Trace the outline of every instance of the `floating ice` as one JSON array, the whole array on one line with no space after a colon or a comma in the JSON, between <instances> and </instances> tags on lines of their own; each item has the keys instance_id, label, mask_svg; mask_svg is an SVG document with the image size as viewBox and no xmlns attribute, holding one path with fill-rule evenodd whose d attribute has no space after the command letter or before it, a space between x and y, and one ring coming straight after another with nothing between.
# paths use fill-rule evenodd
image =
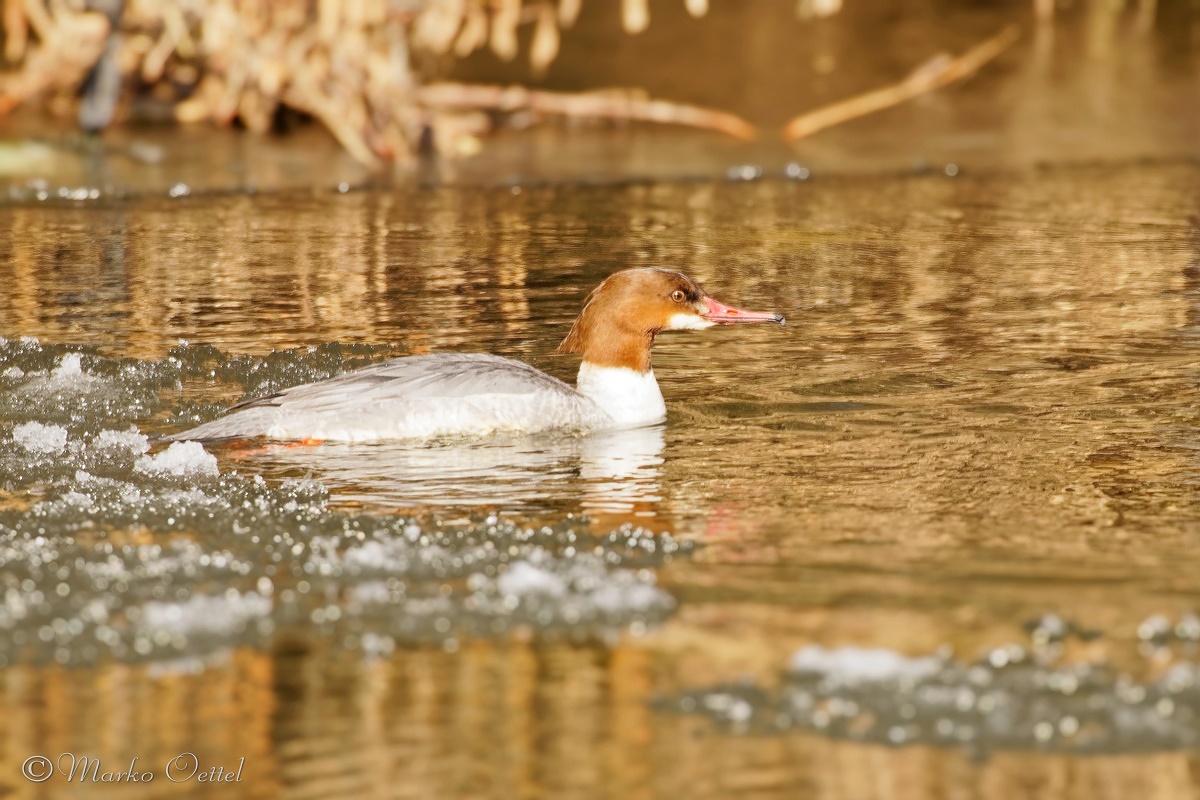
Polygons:
<instances>
[{"instance_id":1,"label":"floating ice","mask_svg":"<svg viewBox=\"0 0 1200 800\"><path fill-rule=\"evenodd\" d=\"M233 659L233 651L227 648L217 650L202 657L196 656L189 656L171 659L165 659L151 662L146 670L149 677L156 680L179 676L195 676L215 667L228 665Z\"/></svg>"},{"instance_id":2,"label":"floating ice","mask_svg":"<svg viewBox=\"0 0 1200 800\"><path fill-rule=\"evenodd\" d=\"M47 372L38 375L23 387L23 392L30 396L44 397L54 395L69 396L81 394L96 390L111 388L107 380L83 370L82 355L78 353L67 353L59 359L57 366Z\"/></svg>"},{"instance_id":3,"label":"floating ice","mask_svg":"<svg viewBox=\"0 0 1200 800\"><path fill-rule=\"evenodd\" d=\"M206 451L199 442L173 442L166 450L151 456L142 456L134 465L135 471L150 475L180 477L216 477L219 473L217 458Z\"/></svg>"},{"instance_id":4,"label":"floating ice","mask_svg":"<svg viewBox=\"0 0 1200 800\"><path fill-rule=\"evenodd\" d=\"M324 489L311 481L271 482L230 472L192 487L137 482L132 454L123 466L107 460L97 467L121 477L96 474L84 459L54 481L53 495L26 508L0 512L0 665L30 658L68 664L90 662L99 657L144 661L200 656L227 647L266 647L276 633L302 637L314 633L369 652L376 642L434 642L453 647L464 638L502 636L515 629L544 635L609 636L619 630L644 631L674 610L674 599L655 585L654 572L645 568L687 550L670 538L630 526L596 539L594 551L576 552L579 522L533 529L498 519L444 526L423 524L409 517L330 511ZM137 530L140 541L96 535L96 519L117 530ZM70 438L68 451L54 461L80 459ZM651 551L642 547L648 537L657 543ZM270 607L250 594L270 598Z\"/></svg>"},{"instance_id":5,"label":"floating ice","mask_svg":"<svg viewBox=\"0 0 1200 800\"><path fill-rule=\"evenodd\" d=\"M608 636L621 629L644 630L669 615L675 603L655 582L653 567L691 549L669 537L631 526L593 537L578 520L530 529L498 517L442 524L389 514L332 510L327 489L314 481L271 480L218 468L218 460L193 441L152 452L139 427L169 419L171 425L193 424L220 410L217 406L163 407L189 377L256 394L338 373L382 352L377 348L330 346L258 356L229 356L207 346L181 345L160 361L113 359L28 340L0 340L0 420L0 487L29 496L0 510L0 666L20 662L90 663L100 658L185 664L231 647L269 647L273 636L319 636L371 654L414 640L454 646L464 638L503 636L514 630L551 636Z\"/></svg>"},{"instance_id":6,"label":"floating ice","mask_svg":"<svg viewBox=\"0 0 1200 800\"><path fill-rule=\"evenodd\" d=\"M58 425L29 422L16 426L13 430L13 439L26 450L33 453L48 454L62 452L67 446L68 430Z\"/></svg>"},{"instance_id":7,"label":"floating ice","mask_svg":"<svg viewBox=\"0 0 1200 800\"><path fill-rule=\"evenodd\" d=\"M791 671L799 673L818 673L845 685L873 682L906 680L914 681L936 673L943 665L942 659L932 656L909 658L890 650L847 647L831 650L813 644L798 651L791 658Z\"/></svg>"},{"instance_id":8,"label":"floating ice","mask_svg":"<svg viewBox=\"0 0 1200 800\"><path fill-rule=\"evenodd\" d=\"M268 616L272 609L272 600L254 592L241 593L233 588L220 595L196 595L182 602L149 602L142 608L138 627L141 633L153 634L160 631L185 636L204 634L228 636L241 631L250 621Z\"/></svg>"},{"instance_id":9,"label":"floating ice","mask_svg":"<svg viewBox=\"0 0 1200 800\"><path fill-rule=\"evenodd\" d=\"M1044 651L1043 657L1025 657L1031 648L1012 643L991 649L983 659L970 663L940 655L911 658L883 649L805 647L794 655L784 685L773 690L745 682L681 694L665 703L676 711L703 714L735 731L773 732L805 728L829 737L898 745L925 744L968 747L977 754L999 749L1033 749L1080 753L1102 753L1189 749L1200 746L1200 664L1183 658L1163 672L1157 663L1144 680L1115 669L1108 663L1064 662L1061 649ZM1148 664L1161 659L1163 650L1149 649ZM1165 618L1154 618L1152 627L1156 636ZM1067 633L1085 640L1093 631Z\"/></svg>"},{"instance_id":10,"label":"floating ice","mask_svg":"<svg viewBox=\"0 0 1200 800\"><path fill-rule=\"evenodd\" d=\"M674 600L655 584L654 574L647 570L613 569L606 566L603 559L593 554L576 554L569 558L559 557L540 547L534 549L523 559L514 561L492 582L484 575L477 574L470 579L480 596L494 591L506 609L521 609L542 623L561 622L572 623L587 619L615 619L663 614L674 607Z\"/></svg>"},{"instance_id":11,"label":"floating ice","mask_svg":"<svg viewBox=\"0 0 1200 800\"><path fill-rule=\"evenodd\" d=\"M568 591L564 578L524 560L510 564L508 568L497 580L497 587L501 594L508 596L519 596L531 594L541 594L553 597L561 597Z\"/></svg>"},{"instance_id":12,"label":"floating ice","mask_svg":"<svg viewBox=\"0 0 1200 800\"><path fill-rule=\"evenodd\" d=\"M149 448L148 437L134 430L127 431L103 430L93 439L93 446L99 449L130 452L139 455L145 453Z\"/></svg>"},{"instance_id":13,"label":"floating ice","mask_svg":"<svg viewBox=\"0 0 1200 800\"><path fill-rule=\"evenodd\" d=\"M383 657L391 654L395 648L395 641L389 636L382 636L369 632L361 636L360 645L361 650L369 657Z\"/></svg>"},{"instance_id":14,"label":"floating ice","mask_svg":"<svg viewBox=\"0 0 1200 800\"><path fill-rule=\"evenodd\" d=\"M592 591L589 596L590 602L598 609L609 614L618 614L650 611L665 604L668 607L673 606L673 600L650 580L650 576L636 576L627 572L617 574L609 581Z\"/></svg>"},{"instance_id":15,"label":"floating ice","mask_svg":"<svg viewBox=\"0 0 1200 800\"><path fill-rule=\"evenodd\" d=\"M52 379L59 381L72 379L83 374L81 363L81 355L78 353L70 353L63 356L58 366L51 374Z\"/></svg>"}]
</instances>

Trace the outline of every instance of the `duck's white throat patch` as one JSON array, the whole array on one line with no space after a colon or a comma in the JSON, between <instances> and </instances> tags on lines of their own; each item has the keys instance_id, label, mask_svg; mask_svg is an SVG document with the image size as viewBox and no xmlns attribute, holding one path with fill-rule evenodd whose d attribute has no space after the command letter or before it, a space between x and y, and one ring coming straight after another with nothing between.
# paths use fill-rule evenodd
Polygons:
<instances>
[{"instance_id":1,"label":"duck's white throat patch","mask_svg":"<svg viewBox=\"0 0 1200 800\"><path fill-rule=\"evenodd\" d=\"M586 361L581 364L577 379L577 390L592 401L603 411L610 416L619 427L633 427L661 422L666 418L666 407L652 370L642 372L622 367L599 367Z\"/></svg>"},{"instance_id":2,"label":"duck's white throat patch","mask_svg":"<svg viewBox=\"0 0 1200 800\"><path fill-rule=\"evenodd\" d=\"M715 323L693 313L678 313L671 316L664 330L700 330L714 327Z\"/></svg>"}]
</instances>

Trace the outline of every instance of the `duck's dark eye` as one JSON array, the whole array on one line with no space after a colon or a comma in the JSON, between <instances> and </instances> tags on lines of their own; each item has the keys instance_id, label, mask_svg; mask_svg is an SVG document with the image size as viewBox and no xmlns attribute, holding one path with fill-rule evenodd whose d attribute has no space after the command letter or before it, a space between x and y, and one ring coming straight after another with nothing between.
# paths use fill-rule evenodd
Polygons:
<instances>
[{"instance_id":1,"label":"duck's dark eye","mask_svg":"<svg viewBox=\"0 0 1200 800\"><path fill-rule=\"evenodd\" d=\"M686 294L681 290L675 290L670 296L673 301L677 303L682 303L686 298Z\"/></svg>"}]
</instances>

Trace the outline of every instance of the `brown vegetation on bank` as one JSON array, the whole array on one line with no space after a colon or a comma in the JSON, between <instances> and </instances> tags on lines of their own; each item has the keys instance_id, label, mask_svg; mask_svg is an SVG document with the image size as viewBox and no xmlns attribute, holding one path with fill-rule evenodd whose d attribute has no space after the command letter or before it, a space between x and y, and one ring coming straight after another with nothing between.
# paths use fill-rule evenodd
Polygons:
<instances>
[{"instance_id":1,"label":"brown vegetation on bank","mask_svg":"<svg viewBox=\"0 0 1200 800\"><path fill-rule=\"evenodd\" d=\"M150 101L180 121L230 124L236 119L254 132L269 132L283 107L312 116L324 124L356 159L368 166L391 160L405 162L431 132L433 144L454 148L454 136L470 137L492 123L478 112L532 111L536 113L673 123L713 129L743 138L754 137L754 126L730 114L649 99L634 91L564 94L491 86L427 85L416 64L421 53L462 58L485 46L505 60L518 57L521 28L532 27L527 56L536 70L543 70L558 54L560 30L574 24L582 0L247 0L94 0L88 4L54 0L3 0L4 58L11 70L0 75L0 115L33 98L85 90L77 111L83 128L100 129L128 110L132 97ZM649 23L647 0L623 0L622 18L625 29L636 33ZM806 13L831 13L841 2L801 3ZM705 0L687 0L687 10L699 16L708 10ZM74 100L57 104L74 110ZM438 136L439 127L452 135Z\"/></svg>"}]
</instances>

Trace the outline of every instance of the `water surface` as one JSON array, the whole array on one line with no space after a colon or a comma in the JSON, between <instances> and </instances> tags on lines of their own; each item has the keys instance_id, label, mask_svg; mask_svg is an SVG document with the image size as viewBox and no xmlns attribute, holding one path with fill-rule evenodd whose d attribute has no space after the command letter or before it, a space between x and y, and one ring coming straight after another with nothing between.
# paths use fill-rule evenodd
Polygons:
<instances>
[{"instance_id":1,"label":"water surface","mask_svg":"<svg viewBox=\"0 0 1200 800\"><path fill-rule=\"evenodd\" d=\"M1014 796L1093 796L1097 786L1159 786L1161 796L1194 796L1196 702L1191 687L1199 509L1196 166L1185 162L916 177L202 197L2 208L0 376L6 617L3 779L16 792L53 791L11 777L27 755L92 749L105 758L163 760L182 747L223 765L248 758L243 793L451 796ZM470 445L339 445L147 452L139 436L179 430L239 399L394 355L479 350L522 359L568 380L576 363L551 354L588 290L616 268L654 265L685 270L722 301L785 313L789 325L663 334L653 362L670 411L666 425L626 434L564 439L520 437ZM977 684L1003 687L990 702L1010 719L981 744L958 733L992 712L936 694ZM857 685L813 685L813 663L869 672ZM883 704L897 680L936 683L907 710ZM1096 716L1084 719L1066 686L1086 686ZM893 658L840 650L884 648Z\"/></svg>"}]
</instances>

